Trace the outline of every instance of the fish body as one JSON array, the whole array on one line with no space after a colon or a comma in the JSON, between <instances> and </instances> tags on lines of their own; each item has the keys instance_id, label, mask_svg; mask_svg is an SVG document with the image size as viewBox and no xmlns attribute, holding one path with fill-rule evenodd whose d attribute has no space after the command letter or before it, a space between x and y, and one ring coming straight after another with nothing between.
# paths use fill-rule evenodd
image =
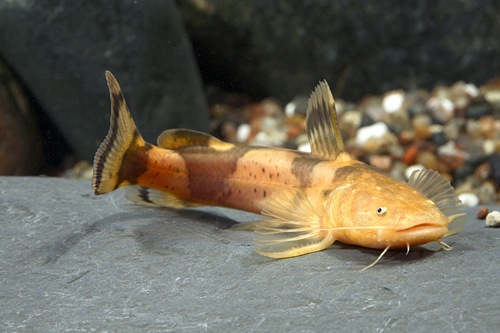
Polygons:
<instances>
[{"instance_id":1,"label":"fish body","mask_svg":"<svg viewBox=\"0 0 500 333\"><path fill-rule=\"evenodd\" d=\"M384 250L381 256L390 248L409 247L435 241L447 249L449 247L439 239L461 229L467 223L464 214L445 215L459 208L460 202L449 182L433 170L417 170L406 185L386 176L374 168L351 158L345 150L338 126L333 98L326 82L322 82L310 96L307 119L307 130L312 149L312 154L287 149L243 146L226 143L204 133L181 129L167 130L160 135L155 146L145 142L136 128L117 82L111 73L106 72L112 104L111 126L108 135L96 153L92 185L96 195L110 192L120 187L130 186L126 197L135 202L179 208L209 205L238 209L264 215L259 221L240 224L234 229L252 229L256 230L255 249L263 255L280 258L300 255L324 249L336 241Z\"/></svg>"}]
</instances>

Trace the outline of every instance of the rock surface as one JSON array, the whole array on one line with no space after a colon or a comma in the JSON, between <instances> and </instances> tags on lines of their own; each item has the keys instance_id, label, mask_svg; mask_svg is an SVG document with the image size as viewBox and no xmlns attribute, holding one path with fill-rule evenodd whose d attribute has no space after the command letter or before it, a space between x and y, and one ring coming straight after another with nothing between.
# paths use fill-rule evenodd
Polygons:
<instances>
[{"instance_id":1,"label":"rock surface","mask_svg":"<svg viewBox=\"0 0 500 333\"><path fill-rule=\"evenodd\" d=\"M500 324L497 310L500 299L498 258L500 254L499 230L486 227L475 218L477 207L466 209L470 221L461 232L445 240L455 248L447 253L435 244L412 248L408 256L404 251L391 251L373 268L359 272L379 255L380 251L336 244L327 250L295 258L278 260L261 256L252 249L252 233L227 230L235 221L255 220L256 215L219 208L178 211L145 207L126 202L121 191L95 198L90 188L90 182L50 178L0 177L0 295L4 301L0 309L0 331L184 331L327 331L331 330L369 332L386 330L416 332L439 331L494 331Z\"/></svg>"},{"instance_id":2,"label":"rock surface","mask_svg":"<svg viewBox=\"0 0 500 333\"><path fill-rule=\"evenodd\" d=\"M198 70L193 56L192 49L176 7L173 1L144 2L140 1L106 1L76 2L43 0L37 1L14 0L0 2L0 53L60 130L79 158L91 161L109 126L109 95L104 76L105 69L112 71L121 85L126 99L136 122L146 140L155 142L158 135L165 129L182 127L208 131L208 110Z\"/></svg>"}]
</instances>

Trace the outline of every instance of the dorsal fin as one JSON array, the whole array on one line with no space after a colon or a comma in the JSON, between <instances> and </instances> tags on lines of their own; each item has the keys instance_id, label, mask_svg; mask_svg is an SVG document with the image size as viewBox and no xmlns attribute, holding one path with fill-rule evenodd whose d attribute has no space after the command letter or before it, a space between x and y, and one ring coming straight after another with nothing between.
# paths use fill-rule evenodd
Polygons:
<instances>
[{"instance_id":1,"label":"dorsal fin","mask_svg":"<svg viewBox=\"0 0 500 333\"><path fill-rule=\"evenodd\" d=\"M345 150L338 123L335 107L335 103L329 87L326 81L322 81L311 94L308 104L306 126L312 153L325 158L334 159Z\"/></svg>"},{"instance_id":2,"label":"dorsal fin","mask_svg":"<svg viewBox=\"0 0 500 333\"><path fill-rule=\"evenodd\" d=\"M234 146L228 143L223 142L212 136L204 133L192 130L184 129L171 129L163 132L157 139L157 143L160 147L168 149L177 149L181 147L188 146L209 146L213 147L226 148Z\"/></svg>"}]
</instances>

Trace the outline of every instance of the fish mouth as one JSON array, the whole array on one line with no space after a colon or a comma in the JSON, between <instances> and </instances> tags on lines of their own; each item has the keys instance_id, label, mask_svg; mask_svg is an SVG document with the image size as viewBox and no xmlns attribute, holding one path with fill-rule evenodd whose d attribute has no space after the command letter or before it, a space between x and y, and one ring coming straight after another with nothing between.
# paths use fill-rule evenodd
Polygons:
<instances>
[{"instance_id":1,"label":"fish mouth","mask_svg":"<svg viewBox=\"0 0 500 333\"><path fill-rule=\"evenodd\" d=\"M410 242L428 242L436 240L442 238L446 233L449 227L431 223L423 223L404 229L398 230L397 233L402 236L404 235Z\"/></svg>"},{"instance_id":2,"label":"fish mouth","mask_svg":"<svg viewBox=\"0 0 500 333\"><path fill-rule=\"evenodd\" d=\"M442 226L430 223L423 223L405 229L401 229L397 231L400 232L408 232L417 231L423 229L427 229L432 228L430 229L437 228L447 228Z\"/></svg>"}]
</instances>

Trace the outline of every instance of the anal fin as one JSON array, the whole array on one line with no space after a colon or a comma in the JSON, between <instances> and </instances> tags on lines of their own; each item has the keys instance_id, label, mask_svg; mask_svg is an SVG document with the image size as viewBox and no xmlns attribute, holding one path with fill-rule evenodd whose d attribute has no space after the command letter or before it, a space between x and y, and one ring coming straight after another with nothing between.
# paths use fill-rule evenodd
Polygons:
<instances>
[{"instance_id":1,"label":"anal fin","mask_svg":"<svg viewBox=\"0 0 500 333\"><path fill-rule=\"evenodd\" d=\"M284 188L281 190L276 191L266 203L262 212L263 216L254 228L256 233L254 241L255 250L259 253L268 257L281 258L292 257L322 250L334 243L335 239L331 230L326 230L325 219L318 215L312 204L309 201L304 191L294 188Z\"/></svg>"},{"instance_id":2,"label":"anal fin","mask_svg":"<svg viewBox=\"0 0 500 333\"><path fill-rule=\"evenodd\" d=\"M132 202L149 205L160 206L175 208L190 208L203 206L203 205L184 199L178 197L168 193L145 187L139 186L130 186L126 188L125 197Z\"/></svg>"}]
</instances>

